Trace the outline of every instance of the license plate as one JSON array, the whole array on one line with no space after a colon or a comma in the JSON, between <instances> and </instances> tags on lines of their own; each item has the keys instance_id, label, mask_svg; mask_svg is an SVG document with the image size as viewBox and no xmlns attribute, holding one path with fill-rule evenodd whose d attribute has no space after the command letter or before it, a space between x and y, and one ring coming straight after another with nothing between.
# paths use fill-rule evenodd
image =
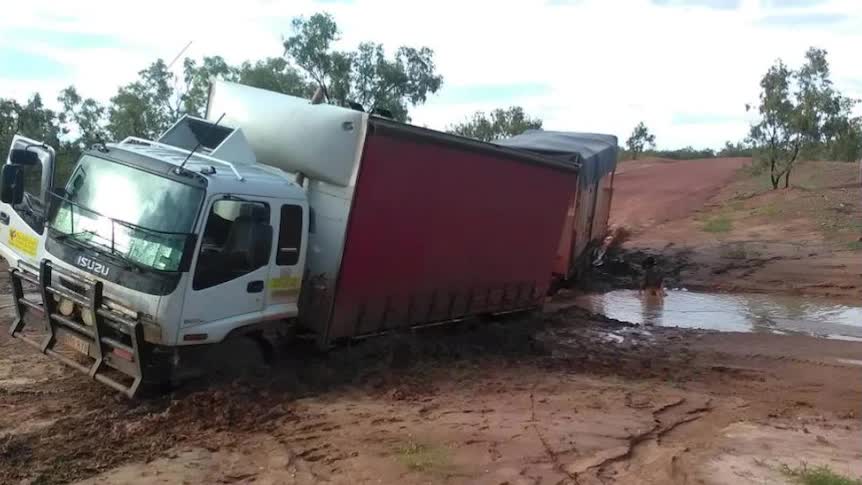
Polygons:
<instances>
[{"instance_id":1,"label":"license plate","mask_svg":"<svg viewBox=\"0 0 862 485\"><path fill-rule=\"evenodd\" d=\"M67 335L62 335L59 340L65 345L85 355L89 355L89 344L81 339Z\"/></svg>"}]
</instances>

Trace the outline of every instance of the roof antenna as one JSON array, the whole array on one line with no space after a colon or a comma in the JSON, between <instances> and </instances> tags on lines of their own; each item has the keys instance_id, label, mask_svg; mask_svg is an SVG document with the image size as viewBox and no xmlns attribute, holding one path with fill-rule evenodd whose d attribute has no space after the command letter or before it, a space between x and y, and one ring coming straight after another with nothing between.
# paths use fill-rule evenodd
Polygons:
<instances>
[{"instance_id":1,"label":"roof antenna","mask_svg":"<svg viewBox=\"0 0 862 485\"><path fill-rule=\"evenodd\" d=\"M187 156L183 161L174 171L177 174L182 174L184 166L190 158L203 143L203 138L209 138L213 131L219 124L227 113L223 113L213 125L211 125L207 133L206 137L200 137L196 146L191 150Z\"/></svg>"},{"instance_id":2,"label":"roof antenna","mask_svg":"<svg viewBox=\"0 0 862 485\"><path fill-rule=\"evenodd\" d=\"M191 45L193 41L190 40L180 51L171 62L167 65L167 69L170 69L172 66L182 55Z\"/></svg>"}]
</instances>

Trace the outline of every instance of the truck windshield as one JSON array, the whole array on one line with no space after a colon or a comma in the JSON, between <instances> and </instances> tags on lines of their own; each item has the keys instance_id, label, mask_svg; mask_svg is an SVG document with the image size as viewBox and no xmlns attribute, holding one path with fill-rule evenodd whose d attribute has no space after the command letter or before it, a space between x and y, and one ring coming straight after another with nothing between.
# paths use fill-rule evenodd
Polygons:
<instances>
[{"instance_id":1,"label":"truck windshield","mask_svg":"<svg viewBox=\"0 0 862 485\"><path fill-rule=\"evenodd\" d=\"M65 196L58 201L50 221L51 228L60 233L59 237L83 243L122 258L137 265L165 271L177 271L204 195L204 190L135 168L90 155L84 155L69 180Z\"/></svg>"}]
</instances>

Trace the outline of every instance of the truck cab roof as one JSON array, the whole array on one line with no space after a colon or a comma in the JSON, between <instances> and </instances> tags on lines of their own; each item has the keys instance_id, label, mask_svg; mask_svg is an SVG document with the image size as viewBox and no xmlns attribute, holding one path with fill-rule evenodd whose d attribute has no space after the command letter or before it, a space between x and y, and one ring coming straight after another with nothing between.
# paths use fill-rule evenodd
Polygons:
<instances>
[{"instance_id":1,"label":"truck cab roof","mask_svg":"<svg viewBox=\"0 0 862 485\"><path fill-rule=\"evenodd\" d=\"M118 144L107 144L107 151L92 154L176 180L182 183L204 187L210 192L269 197L306 199L305 190L294 182L293 175L273 167L257 163L236 163L211 157L203 153L194 153L189 157L189 150L146 140L129 138ZM184 163L182 173L177 173L176 168Z\"/></svg>"}]
</instances>

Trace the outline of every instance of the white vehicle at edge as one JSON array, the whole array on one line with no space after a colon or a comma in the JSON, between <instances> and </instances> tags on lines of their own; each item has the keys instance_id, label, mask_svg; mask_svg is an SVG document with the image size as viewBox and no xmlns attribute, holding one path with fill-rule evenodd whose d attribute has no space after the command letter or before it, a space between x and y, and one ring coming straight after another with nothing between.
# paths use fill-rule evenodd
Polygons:
<instances>
[{"instance_id":1,"label":"white vehicle at edge","mask_svg":"<svg viewBox=\"0 0 862 485\"><path fill-rule=\"evenodd\" d=\"M164 371L177 365L183 347L220 342L229 335L287 327L296 314L305 270L321 273L336 267L343 247L344 227L368 114L326 105L312 106L307 101L225 82L212 86L208 112L224 124L185 116L155 141L131 138L84 152L63 190L52 190L54 151L37 141L17 136L3 169L0 211L0 253L9 263L18 315L11 334L132 397L145 380L164 378ZM36 311L44 320L50 336L38 341L24 333L24 313ZM59 341L89 355L94 363L85 366L55 349ZM40 288L42 304L25 301L23 288L28 282ZM309 199L315 203L319 217L315 234L309 236ZM284 119L307 119L304 130L282 131ZM241 129L228 127L253 125L258 144L250 144ZM30 189L37 171L42 174L39 191ZM104 371L109 367L120 371L127 379ZM269 165L257 162L262 155Z\"/></svg>"}]
</instances>

